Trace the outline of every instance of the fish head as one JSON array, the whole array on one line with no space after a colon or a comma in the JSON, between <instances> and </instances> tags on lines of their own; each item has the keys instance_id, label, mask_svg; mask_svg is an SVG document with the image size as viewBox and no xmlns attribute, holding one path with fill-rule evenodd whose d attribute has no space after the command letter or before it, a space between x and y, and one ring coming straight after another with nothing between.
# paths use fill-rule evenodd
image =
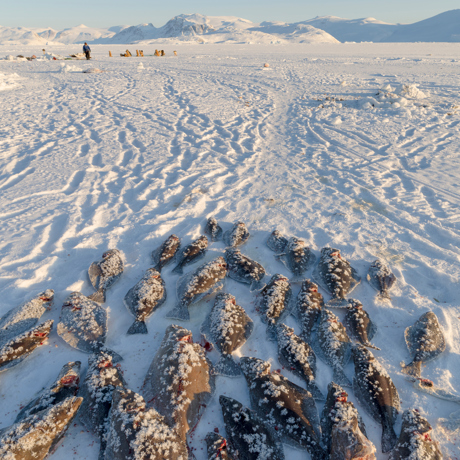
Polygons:
<instances>
[{"instance_id":1,"label":"fish head","mask_svg":"<svg viewBox=\"0 0 460 460\"><path fill-rule=\"evenodd\" d=\"M54 290L50 289L48 289L38 295L39 300L41 300L47 306L51 306L53 302L54 298Z\"/></svg>"},{"instance_id":2,"label":"fish head","mask_svg":"<svg viewBox=\"0 0 460 460\"><path fill-rule=\"evenodd\" d=\"M102 256L104 260L114 255L119 256L120 251L117 249L110 249L106 251L105 251Z\"/></svg>"},{"instance_id":3,"label":"fish head","mask_svg":"<svg viewBox=\"0 0 460 460\"><path fill-rule=\"evenodd\" d=\"M348 298L348 303L347 308L352 309L356 309L361 310L363 307L362 303L358 300L350 298L349 300Z\"/></svg>"},{"instance_id":4,"label":"fish head","mask_svg":"<svg viewBox=\"0 0 460 460\"><path fill-rule=\"evenodd\" d=\"M365 347L362 345L356 345L352 347L352 355L355 365L361 362L369 362L375 360L375 358L371 352Z\"/></svg>"},{"instance_id":5,"label":"fish head","mask_svg":"<svg viewBox=\"0 0 460 460\"><path fill-rule=\"evenodd\" d=\"M250 357L242 357L239 362L240 367L243 373L248 381L252 381L254 379L270 373L271 364L258 358Z\"/></svg>"},{"instance_id":6,"label":"fish head","mask_svg":"<svg viewBox=\"0 0 460 460\"><path fill-rule=\"evenodd\" d=\"M243 407L241 403L234 399L220 394L219 398L219 402L221 406L223 414L224 413L231 413L237 411L238 411Z\"/></svg>"},{"instance_id":7,"label":"fish head","mask_svg":"<svg viewBox=\"0 0 460 460\"><path fill-rule=\"evenodd\" d=\"M290 327L289 327L283 323L279 323L277 326L277 333L286 336L292 336L294 333L294 329Z\"/></svg>"}]
</instances>

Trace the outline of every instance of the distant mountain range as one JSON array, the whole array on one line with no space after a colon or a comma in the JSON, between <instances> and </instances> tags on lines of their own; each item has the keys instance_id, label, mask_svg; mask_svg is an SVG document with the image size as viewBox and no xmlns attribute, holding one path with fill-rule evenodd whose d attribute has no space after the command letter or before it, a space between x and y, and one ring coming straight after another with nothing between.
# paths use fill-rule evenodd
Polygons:
<instances>
[{"instance_id":1,"label":"distant mountain range","mask_svg":"<svg viewBox=\"0 0 460 460\"><path fill-rule=\"evenodd\" d=\"M438 15L428 19L411 24L390 24L371 18L350 20L332 16L325 16L295 23L273 22L255 23L242 18L227 16L206 16L199 14L185 14L176 16L161 27L157 28L151 24L142 24L135 26L116 26L108 29L92 28L81 25L60 31L50 29L34 29L21 27L13 28L0 26L0 45L39 45L80 44L86 42L91 44L174 43L215 43L256 44L364 42L460 42L460 9L455 9Z\"/></svg>"}]
</instances>

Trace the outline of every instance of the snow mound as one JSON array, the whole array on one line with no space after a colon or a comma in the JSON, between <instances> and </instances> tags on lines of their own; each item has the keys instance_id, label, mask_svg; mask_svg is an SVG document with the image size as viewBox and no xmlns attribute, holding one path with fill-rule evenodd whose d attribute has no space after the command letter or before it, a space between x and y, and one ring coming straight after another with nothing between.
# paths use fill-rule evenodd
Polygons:
<instances>
[{"instance_id":1,"label":"snow mound","mask_svg":"<svg viewBox=\"0 0 460 460\"><path fill-rule=\"evenodd\" d=\"M58 72L64 73L75 72L82 72L82 69L76 66L71 65L66 63L61 63L61 66Z\"/></svg>"},{"instance_id":2,"label":"snow mound","mask_svg":"<svg viewBox=\"0 0 460 460\"><path fill-rule=\"evenodd\" d=\"M8 90L13 89L19 86L18 80L22 79L21 78L20 76L15 73L13 74L6 74L0 73L0 91Z\"/></svg>"}]
</instances>

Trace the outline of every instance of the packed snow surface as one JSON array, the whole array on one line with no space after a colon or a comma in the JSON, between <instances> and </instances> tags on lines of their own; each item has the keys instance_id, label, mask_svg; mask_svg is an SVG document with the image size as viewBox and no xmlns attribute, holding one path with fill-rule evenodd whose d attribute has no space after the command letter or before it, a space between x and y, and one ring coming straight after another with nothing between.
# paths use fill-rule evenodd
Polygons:
<instances>
[{"instance_id":1,"label":"packed snow surface","mask_svg":"<svg viewBox=\"0 0 460 460\"><path fill-rule=\"evenodd\" d=\"M403 410L415 408L428 420L446 458L459 458L460 438L438 423L456 409L453 404L416 389L401 371L400 362L411 362L403 334L424 312L434 311L445 334L447 349L422 369L422 376L450 393L460 394L460 190L460 119L459 46L455 44L355 44L244 46L165 45L166 57L151 57L158 46L144 46L144 58L107 57L110 49L115 57L127 46L92 46L94 61L78 61L82 70L97 67L104 73L60 72L61 61L0 61L0 80L18 83L0 92L0 316L47 289L55 289L54 305L40 320L59 319L62 304L71 292L94 293L87 276L88 266L110 248L122 250L125 269L118 282L107 291L108 327L106 346L125 358L120 364L129 389L138 393L168 325L178 324L192 331L195 343L200 341L200 327L215 302L213 296L192 306L188 323L165 318L175 305L177 276L172 263L160 273L166 284L167 300L147 321L148 335L125 335L133 317L123 304L124 296L152 265L151 255L172 233L180 236L184 247L203 233L207 218L213 215L226 233L237 220L245 223L251 235L240 251L266 268L265 283L277 272L291 279L292 274L265 244L273 229L302 238L318 259L323 246L337 248L363 279L353 292L379 329L371 342L382 350L372 352L397 386ZM49 340L18 365L0 374L0 429L12 425L20 409L44 387L48 387L66 362L80 360L84 377L88 355L67 345L53 328ZM257 293L227 277L223 291L231 293L255 323L251 337L233 356L258 356L302 388L305 382L279 365L276 342L266 341L266 327L256 309ZM206 459L205 435L216 428L226 435L217 396L224 394L250 406L249 393L243 376L233 379L217 376L216 391L191 439L198 460ZM97 460L99 441L75 420L51 460ZM381 301L365 277L371 263L379 257L398 278L389 301ZM378 460L389 458L381 453L381 427L364 410L349 389L350 398L365 421L369 438L376 446ZM332 368L318 358L316 383L324 395L332 378ZM226 245L220 240L210 244L204 261L185 267L185 274L222 255ZM0 46L0 56L40 55L42 47ZM46 51L64 56L80 51L79 46L51 47ZM285 445L286 459L301 460L309 455ZM300 334L300 322L289 316L282 320ZM354 374L351 361L343 369L350 380ZM220 357L214 349L207 355L214 364ZM301 285L292 282L294 300ZM335 309L341 322L346 311ZM400 434L401 414L394 429ZM331 296L319 287L327 303ZM140 61L145 70L136 71ZM314 266L305 275L310 279Z\"/></svg>"}]
</instances>

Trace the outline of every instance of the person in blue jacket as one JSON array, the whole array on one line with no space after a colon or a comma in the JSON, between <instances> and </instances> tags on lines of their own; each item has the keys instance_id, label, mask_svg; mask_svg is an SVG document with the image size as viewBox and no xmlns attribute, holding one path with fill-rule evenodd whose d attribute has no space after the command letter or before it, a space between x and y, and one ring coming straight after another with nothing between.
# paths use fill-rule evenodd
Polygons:
<instances>
[{"instance_id":1,"label":"person in blue jacket","mask_svg":"<svg viewBox=\"0 0 460 460\"><path fill-rule=\"evenodd\" d=\"M91 54L91 50L88 44L85 41L83 48L83 52L85 53L86 57L87 60L91 59L90 52Z\"/></svg>"}]
</instances>

